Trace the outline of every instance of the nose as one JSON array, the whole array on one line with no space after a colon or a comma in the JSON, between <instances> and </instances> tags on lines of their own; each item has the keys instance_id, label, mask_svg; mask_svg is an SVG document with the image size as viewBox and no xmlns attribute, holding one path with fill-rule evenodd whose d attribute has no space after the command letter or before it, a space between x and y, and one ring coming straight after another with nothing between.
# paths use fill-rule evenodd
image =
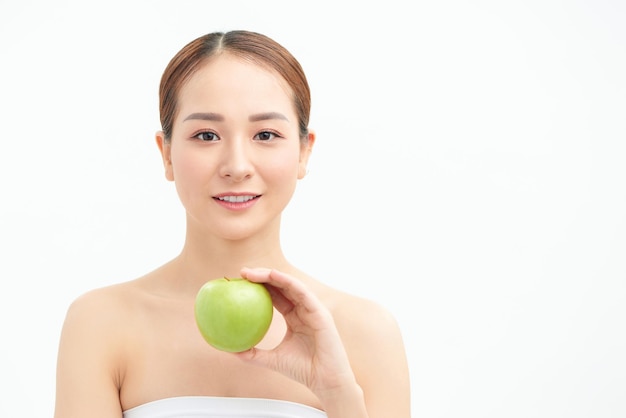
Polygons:
<instances>
[{"instance_id":1,"label":"nose","mask_svg":"<svg viewBox=\"0 0 626 418\"><path fill-rule=\"evenodd\" d=\"M252 176L253 172L253 165L250 156L250 145L245 139L229 140L223 149L224 150L220 167L220 175L234 182L240 182Z\"/></svg>"}]
</instances>

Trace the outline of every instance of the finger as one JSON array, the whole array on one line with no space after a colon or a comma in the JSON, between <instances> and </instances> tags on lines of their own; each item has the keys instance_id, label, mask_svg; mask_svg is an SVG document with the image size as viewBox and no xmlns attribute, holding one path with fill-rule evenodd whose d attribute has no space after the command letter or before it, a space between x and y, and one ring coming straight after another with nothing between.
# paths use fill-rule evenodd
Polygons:
<instances>
[{"instance_id":1,"label":"finger","mask_svg":"<svg viewBox=\"0 0 626 418\"><path fill-rule=\"evenodd\" d=\"M302 306L309 310L313 310L319 307L317 300L301 281L285 273L274 269L260 268L253 269L243 268L241 272L248 280L268 284L276 288L280 289L281 293L294 304Z\"/></svg>"},{"instance_id":2,"label":"finger","mask_svg":"<svg viewBox=\"0 0 626 418\"><path fill-rule=\"evenodd\" d=\"M270 294L271 298L272 298L273 304L276 308L281 314L285 315L291 311L294 307L294 303L289 300L282 292L281 290L273 286L268 284L264 284L264 285Z\"/></svg>"},{"instance_id":3,"label":"finger","mask_svg":"<svg viewBox=\"0 0 626 418\"><path fill-rule=\"evenodd\" d=\"M280 355L273 351L260 349L254 347L250 349L242 352L232 353L235 356L241 360L250 364L263 367L267 367L276 371L283 373L289 377L293 378L289 373L289 371L281 370L280 363L277 361Z\"/></svg>"},{"instance_id":4,"label":"finger","mask_svg":"<svg viewBox=\"0 0 626 418\"><path fill-rule=\"evenodd\" d=\"M252 282L263 284L269 292L273 302L273 304L280 313L284 315L293 309L294 305L282 292L281 290L271 284L270 285L271 277L271 269L263 268L257 268L253 269L249 268L242 268L241 273L242 277Z\"/></svg>"},{"instance_id":5,"label":"finger","mask_svg":"<svg viewBox=\"0 0 626 418\"><path fill-rule=\"evenodd\" d=\"M242 277L248 280L259 283L267 283L270 279L270 275L271 269L267 268L251 268L245 267L241 269L240 273Z\"/></svg>"}]
</instances>

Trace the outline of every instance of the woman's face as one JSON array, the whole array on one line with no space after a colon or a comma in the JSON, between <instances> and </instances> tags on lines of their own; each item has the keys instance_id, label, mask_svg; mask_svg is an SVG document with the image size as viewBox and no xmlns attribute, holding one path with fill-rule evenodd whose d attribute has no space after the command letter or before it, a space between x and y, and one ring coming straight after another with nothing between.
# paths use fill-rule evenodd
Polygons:
<instances>
[{"instance_id":1,"label":"woman's face","mask_svg":"<svg viewBox=\"0 0 626 418\"><path fill-rule=\"evenodd\" d=\"M211 57L181 89L178 99L178 113L174 121L171 142L165 143L161 132L156 137L163 156L167 178L175 183L178 194L187 212L188 222L206 232L228 239L243 239L273 227L278 228L281 213L294 193L297 181L305 175L307 162L315 137L310 135L308 145L302 146L299 138L298 121L289 87L279 75L255 64L227 54Z\"/></svg>"}]
</instances>

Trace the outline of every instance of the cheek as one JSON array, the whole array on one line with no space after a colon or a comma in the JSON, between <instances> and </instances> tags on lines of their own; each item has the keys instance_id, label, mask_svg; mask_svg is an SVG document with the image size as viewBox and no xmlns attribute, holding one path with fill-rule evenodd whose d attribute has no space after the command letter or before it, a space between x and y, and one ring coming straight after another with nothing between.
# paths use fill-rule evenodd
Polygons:
<instances>
[{"instance_id":1,"label":"cheek","mask_svg":"<svg viewBox=\"0 0 626 418\"><path fill-rule=\"evenodd\" d=\"M203 170L201 169L207 165L201 161L202 154L191 152L180 145L177 147L173 146L171 154L172 164L175 179L181 180L185 179L187 181L202 174Z\"/></svg>"},{"instance_id":2,"label":"cheek","mask_svg":"<svg viewBox=\"0 0 626 418\"><path fill-rule=\"evenodd\" d=\"M299 167L299 152L292 150L285 150L282 152L273 154L263 163L266 168L266 173L272 177L284 182L288 179L292 179L295 181L297 178Z\"/></svg>"}]
</instances>

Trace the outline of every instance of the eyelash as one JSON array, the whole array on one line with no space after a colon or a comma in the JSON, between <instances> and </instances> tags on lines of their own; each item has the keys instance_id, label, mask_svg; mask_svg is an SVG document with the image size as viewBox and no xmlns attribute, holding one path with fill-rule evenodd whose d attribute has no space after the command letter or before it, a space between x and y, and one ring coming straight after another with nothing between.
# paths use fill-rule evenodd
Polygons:
<instances>
[{"instance_id":1,"label":"eyelash","mask_svg":"<svg viewBox=\"0 0 626 418\"><path fill-rule=\"evenodd\" d=\"M194 138L204 142L213 142L214 139L219 137L213 132L209 131L201 131L203 132L199 132L192 137ZM212 139L203 139L203 135L204 137L206 135L211 135L212 137Z\"/></svg>"},{"instance_id":2,"label":"eyelash","mask_svg":"<svg viewBox=\"0 0 626 418\"><path fill-rule=\"evenodd\" d=\"M218 138L219 138L217 134L211 131L202 131L194 135L193 138L197 139L204 142L214 142ZM268 134L272 137L269 139L261 140L259 139L260 142L269 142L276 138L283 138L277 133L269 130L261 131L254 136L255 139L260 137L260 135L264 134ZM210 135L212 139L202 139L206 135Z\"/></svg>"},{"instance_id":3,"label":"eyelash","mask_svg":"<svg viewBox=\"0 0 626 418\"><path fill-rule=\"evenodd\" d=\"M268 134L272 137L268 140L263 140L260 142L269 142L274 139L277 138L281 138L281 136L275 132L274 131L266 130L258 133L254 138L256 138L263 134Z\"/></svg>"}]
</instances>

